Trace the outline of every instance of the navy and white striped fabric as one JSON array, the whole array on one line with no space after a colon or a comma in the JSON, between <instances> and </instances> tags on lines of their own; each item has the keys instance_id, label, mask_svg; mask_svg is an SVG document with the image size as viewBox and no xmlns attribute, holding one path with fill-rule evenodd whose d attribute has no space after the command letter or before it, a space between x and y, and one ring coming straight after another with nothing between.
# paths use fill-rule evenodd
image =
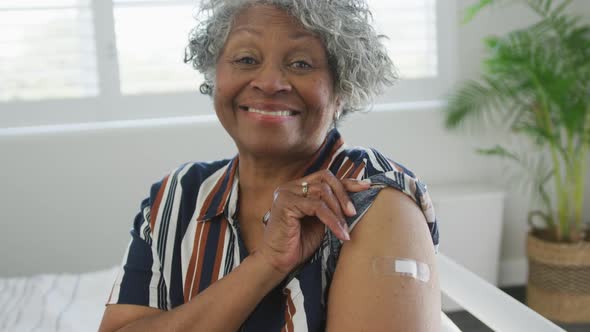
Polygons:
<instances>
[{"instance_id":1,"label":"navy and white striped fabric","mask_svg":"<svg viewBox=\"0 0 590 332\"><path fill-rule=\"evenodd\" d=\"M242 262L248 254L240 234L239 222L236 218L239 179L236 170L240 158L236 158L209 163L191 163L183 165L152 186L150 196L142 202L140 211L136 217L131 232L131 240L124 257L122 266L107 303L134 304L169 310L187 302L216 281L228 274ZM327 294L342 243L327 229L323 243L310 260L267 295L243 324L241 331L323 331L325 327ZM385 157L374 149L346 147L338 132L335 128L330 132L321 148L307 166L305 175L328 168L338 178L371 179L400 190L412 198L423 211L435 247L438 247L438 230L433 205L426 186L407 168ZM350 195L359 213L346 221L352 230L379 191L369 190L364 193Z\"/></svg>"}]
</instances>

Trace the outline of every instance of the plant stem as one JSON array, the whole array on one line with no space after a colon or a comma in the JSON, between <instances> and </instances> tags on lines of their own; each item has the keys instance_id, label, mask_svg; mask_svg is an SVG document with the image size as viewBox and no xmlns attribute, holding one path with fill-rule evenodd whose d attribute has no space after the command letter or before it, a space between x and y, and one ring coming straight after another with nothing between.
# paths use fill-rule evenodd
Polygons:
<instances>
[{"instance_id":1,"label":"plant stem","mask_svg":"<svg viewBox=\"0 0 590 332\"><path fill-rule=\"evenodd\" d=\"M550 141L550 149L555 170L555 180L557 201L558 201L557 207L558 227L556 227L556 236L558 241L562 240L563 236L568 234L567 207L567 197L562 185L562 177L560 161L557 152L557 146L561 145L561 136L554 136L553 133L554 132L549 111L549 100L537 76L533 73L532 77L531 77L541 98L541 103L539 110L543 116L548 134L552 137L554 137L554 141Z\"/></svg>"},{"instance_id":2,"label":"plant stem","mask_svg":"<svg viewBox=\"0 0 590 332\"><path fill-rule=\"evenodd\" d=\"M566 167L566 182L572 189L571 191L563 193L567 195L567 221L571 228L568 235L574 235L573 238L577 238L578 230L577 223L571 219L575 218L575 208L577 200L577 183L576 181L579 177L578 170L580 162L574 158L574 134L566 129L567 138L567 146L566 153L564 156Z\"/></svg>"},{"instance_id":3,"label":"plant stem","mask_svg":"<svg viewBox=\"0 0 590 332\"><path fill-rule=\"evenodd\" d=\"M551 150L553 162L555 166L556 172L555 178L556 184L556 192L558 203L557 205L558 209L558 222L557 237L560 242L564 236L567 238L569 231L567 216L567 192L563 189L561 167L560 163L555 146L552 146ZM550 126L550 120L548 119L546 121L548 126ZM565 175L567 176L567 171ZM546 117L548 117L548 113Z\"/></svg>"},{"instance_id":4,"label":"plant stem","mask_svg":"<svg viewBox=\"0 0 590 332\"><path fill-rule=\"evenodd\" d=\"M586 165L586 155L588 148L587 144L583 143L580 155L580 159L576 163L576 177L574 185L574 214L576 231L579 232L582 228L583 207L584 189L584 185Z\"/></svg>"},{"instance_id":5,"label":"plant stem","mask_svg":"<svg viewBox=\"0 0 590 332\"><path fill-rule=\"evenodd\" d=\"M585 181L586 163L587 153L590 146L588 142L588 132L583 128L581 140L580 145L581 146L579 159L578 159L576 171L576 177L577 177L574 188L575 188L574 199L574 209L575 223L577 231L581 231L582 227L584 188ZM587 119L590 119L590 104L587 108L586 115ZM589 123L586 120L585 123Z\"/></svg>"}]
</instances>

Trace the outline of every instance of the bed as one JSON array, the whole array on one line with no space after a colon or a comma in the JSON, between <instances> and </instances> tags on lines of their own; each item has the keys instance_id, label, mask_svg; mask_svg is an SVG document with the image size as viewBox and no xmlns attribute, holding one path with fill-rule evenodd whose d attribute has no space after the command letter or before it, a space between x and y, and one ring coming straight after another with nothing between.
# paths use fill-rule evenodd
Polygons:
<instances>
[{"instance_id":1,"label":"bed","mask_svg":"<svg viewBox=\"0 0 590 332\"><path fill-rule=\"evenodd\" d=\"M20 332L49 331L97 331L107 297L118 270L117 266L103 270L78 274L41 274L28 277L0 279L0 331ZM495 331L534 331L538 332L565 331L506 295L495 287L441 254L438 254L441 288L444 293ZM461 331L445 314L441 313L441 332L456 332Z\"/></svg>"}]
</instances>

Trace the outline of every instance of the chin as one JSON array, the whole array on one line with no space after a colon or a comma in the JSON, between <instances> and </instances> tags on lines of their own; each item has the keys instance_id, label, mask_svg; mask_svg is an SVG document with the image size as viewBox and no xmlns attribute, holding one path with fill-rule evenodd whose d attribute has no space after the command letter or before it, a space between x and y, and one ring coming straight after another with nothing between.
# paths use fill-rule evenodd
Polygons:
<instances>
[{"instance_id":1,"label":"chin","mask_svg":"<svg viewBox=\"0 0 590 332\"><path fill-rule=\"evenodd\" d=\"M266 138L260 138L260 139L244 141L239 145L241 153L245 153L263 157L270 156L284 156L289 154L295 152L294 146L292 145L285 144L279 141Z\"/></svg>"},{"instance_id":2,"label":"chin","mask_svg":"<svg viewBox=\"0 0 590 332\"><path fill-rule=\"evenodd\" d=\"M249 133L244 137L240 137L243 139L237 139L236 141L240 154L245 154L263 157L288 157L298 153L303 146L303 142L299 142L295 139L288 139L283 135L279 136L271 135L261 135L261 133Z\"/></svg>"}]
</instances>

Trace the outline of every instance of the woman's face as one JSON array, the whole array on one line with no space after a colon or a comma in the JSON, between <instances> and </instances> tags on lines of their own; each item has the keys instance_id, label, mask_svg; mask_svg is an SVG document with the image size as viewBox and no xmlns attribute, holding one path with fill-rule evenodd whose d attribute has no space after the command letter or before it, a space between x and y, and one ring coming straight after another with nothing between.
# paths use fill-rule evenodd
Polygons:
<instances>
[{"instance_id":1,"label":"woman's face","mask_svg":"<svg viewBox=\"0 0 590 332\"><path fill-rule=\"evenodd\" d=\"M226 43L217 63L214 99L215 110L222 124L235 141L241 154L247 153L255 156L293 158L309 156L319 148L331 126L338 103L334 95L333 78L328 64L326 51L320 39L304 28L284 11L271 6L254 6L246 9L236 17Z\"/></svg>"}]
</instances>

